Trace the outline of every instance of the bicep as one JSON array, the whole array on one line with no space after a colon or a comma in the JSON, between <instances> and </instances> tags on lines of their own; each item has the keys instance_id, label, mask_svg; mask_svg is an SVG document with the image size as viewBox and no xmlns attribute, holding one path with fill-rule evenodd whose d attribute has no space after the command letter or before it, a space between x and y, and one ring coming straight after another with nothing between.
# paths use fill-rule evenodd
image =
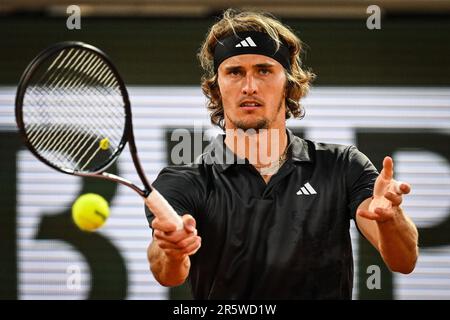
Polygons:
<instances>
[{"instance_id":1,"label":"bicep","mask_svg":"<svg viewBox=\"0 0 450 320\"><path fill-rule=\"evenodd\" d=\"M378 242L379 242L378 227L376 221L367 219L356 214L355 221L359 230L368 241L379 251ZM368 210L370 202L371 202L371 198L368 198L362 202L358 207L358 209Z\"/></svg>"}]
</instances>

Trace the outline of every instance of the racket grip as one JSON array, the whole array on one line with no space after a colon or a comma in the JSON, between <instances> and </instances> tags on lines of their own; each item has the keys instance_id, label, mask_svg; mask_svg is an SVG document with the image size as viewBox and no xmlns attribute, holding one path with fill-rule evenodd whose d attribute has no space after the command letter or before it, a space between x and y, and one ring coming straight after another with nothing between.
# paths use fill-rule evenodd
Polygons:
<instances>
[{"instance_id":1,"label":"racket grip","mask_svg":"<svg viewBox=\"0 0 450 320\"><path fill-rule=\"evenodd\" d=\"M150 194L145 198L145 202L150 211L159 219L162 221L169 221L177 225L177 230L181 230L184 226L182 218L181 218L167 201L157 190L153 188Z\"/></svg>"}]
</instances>

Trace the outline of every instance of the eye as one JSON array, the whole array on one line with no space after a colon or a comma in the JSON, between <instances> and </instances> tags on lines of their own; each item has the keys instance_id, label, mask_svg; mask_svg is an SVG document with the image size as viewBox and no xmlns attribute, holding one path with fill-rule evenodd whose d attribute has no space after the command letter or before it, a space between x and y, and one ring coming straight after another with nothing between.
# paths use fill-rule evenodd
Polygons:
<instances>
[{"instance_id":1,"label":"eye","mask_svg":"<svg viewBox=\"0 0 450 320\"><path fill-rule=\"evenodd\" d=\"M237 69L233 69L229 71L228 74L234 76L238 76L242 74L241 70Z\"/></svg>"},{"instance_id":2,"label":"eye","mask_svg":"<svg viewBox=\"0 0 450 320\"><path fill-rule=\"evenodd\" d=\"M267 75L271 73L271 71L267 68L261 68L260 70L259 68L259 73L262 75Z\"/></svg>"}]
</instances>

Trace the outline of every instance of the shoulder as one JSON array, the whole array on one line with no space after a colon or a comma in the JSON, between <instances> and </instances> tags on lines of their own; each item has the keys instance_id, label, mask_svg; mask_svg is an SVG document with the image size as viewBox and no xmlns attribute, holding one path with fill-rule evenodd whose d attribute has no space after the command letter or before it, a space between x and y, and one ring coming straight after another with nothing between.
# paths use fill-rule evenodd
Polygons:
<instances>
[{"instance_id":1,"label":"shoulder","mask_svg":"<svg viewBox=\"0 0 450 320\"><path fill-rule=\"evenodd\" d=\"M328 159L338 161L350 161L356 156L362 155L362 154L355 145L348 145L340 144L326 143L308 140L304 140L313 151L316 157L322 159Z\"/></svg>"},{"instance_id":2,"label":"shoulder","mask_svg":"<svg viewBox=\"0 0 450 320\"><path fill-rule=\"evenodd\" d=\"M346 173L350 171L365 171L376 172L376 169L368 157L354 145L350 145L326 143L308 140L304 140L306 146L307 145L309 156L318 167L331 170L336 173L340 171L342 173Z\"/></svg>"},{"instance_id":3,"label":"shoulder","mask_svg":"<svg viewBox=\"0 0 450 320\"><path fill-rule=\"evenodd\" d=\"M220 138L215 138L205 149L203 153L198 156L192 163L180 165L171 165L164 168L159 173L155 183L159 184L169 182L167 183L178 182L176 187L180 188L193 186L199 189L205 189L208 184L215 175L217 170L224 165L222 157L224 150L220 149L223 148Z\"/></svg>"},{"instance_id":4,"label":"shoulder","mask_svg":"<svg viewBox=\"0 0 450 320\"><path fill-rule=\"evenodd\" d=\"M162 169L158 175L157 179L154 181L160 183L166 181L176 181L180 185L188 184L197 185L201 185L203 180L205 179L204 167L200 164L193 163L185 165L178 165L168 166Z\"/></svg>"}]
</instances>

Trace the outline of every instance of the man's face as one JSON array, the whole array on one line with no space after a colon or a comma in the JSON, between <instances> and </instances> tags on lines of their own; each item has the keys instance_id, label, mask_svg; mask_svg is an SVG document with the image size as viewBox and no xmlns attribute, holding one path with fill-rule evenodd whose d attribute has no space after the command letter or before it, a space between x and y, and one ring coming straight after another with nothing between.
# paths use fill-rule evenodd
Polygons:
<instances>
[{"instance_id":1,"label":"man's face","mask_svg":"<svg viewBox=\"0 0 450 320\"><path fill-rule=\"evenodd\" d=\"M259 129L282 128L285 126L285 91L286 77L283 66L275 60L266 56L255 54L246 54L231 57L222 62L218 69L218 82L224 110L226 129Z\"/></svg>"}]
</instances>

